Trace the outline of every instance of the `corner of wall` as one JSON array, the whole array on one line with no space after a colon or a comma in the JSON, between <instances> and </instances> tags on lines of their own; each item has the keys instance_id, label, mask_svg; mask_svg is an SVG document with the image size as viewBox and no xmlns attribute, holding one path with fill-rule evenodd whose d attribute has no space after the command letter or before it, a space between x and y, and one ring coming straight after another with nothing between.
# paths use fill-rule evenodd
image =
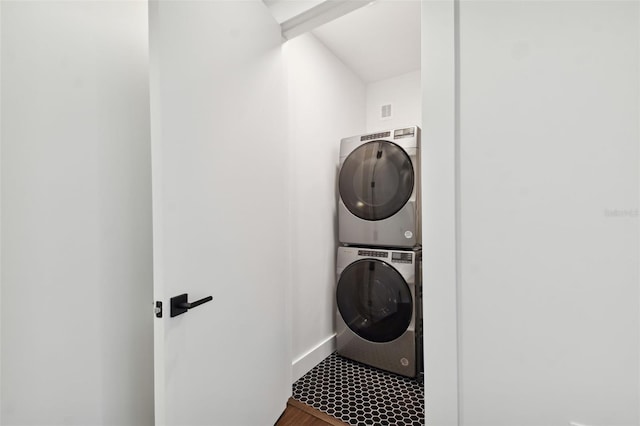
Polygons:
<instances>
[{"instance_id":1,"label":"corner of wall","mask_svg":"<svg viewBox=\"0 0 640 426\"><path fill-rule=\"evenodd\" d=\"M334 333L309 351L296 359L292 363L292 384L299 379L328 356L335 351L336 345L335 339L336 335Z\"/></svg>"}]
</instances>

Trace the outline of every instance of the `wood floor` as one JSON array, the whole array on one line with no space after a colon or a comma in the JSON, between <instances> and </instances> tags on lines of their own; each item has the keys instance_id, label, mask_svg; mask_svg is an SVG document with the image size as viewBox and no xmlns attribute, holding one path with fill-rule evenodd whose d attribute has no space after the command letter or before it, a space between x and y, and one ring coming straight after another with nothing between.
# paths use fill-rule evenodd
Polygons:
<instances>
[{"instance_id":1,"label":"wood floor","mask_svg":"<svg viewBox=\"0 0 640 426\"><path fill-rule=\"evenodd\" d=\"M277 422L275 426L347 426L349 425L337 419L296 400L289 398L285 411Z\"/></svg>"}]
</instances>

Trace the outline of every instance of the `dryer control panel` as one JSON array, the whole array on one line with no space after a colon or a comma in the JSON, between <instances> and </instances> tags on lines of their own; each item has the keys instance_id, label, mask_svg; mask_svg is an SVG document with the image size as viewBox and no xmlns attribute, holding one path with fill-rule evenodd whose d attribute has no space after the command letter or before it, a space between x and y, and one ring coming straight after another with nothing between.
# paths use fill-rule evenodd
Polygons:
<instances>
[{"instance_id":1,"label":"dryer control panel","mask_svg":"<svg viewBox=\"0 0 640 426\"><path fill-rule=\"evenodd\" d=\"M405 263L410 264L412 263L413 253L397 252L392 252L392 257L391 261L397 263Z\"/></svg>"},{"instance_id":2,"label":"dryer control panel","mask_svg":"<svg viewBox=\"0 0 640 426\"><path fill-rule=\"evenodd\" d=\"M414 137L415 135L415 127L409 127L411 128L398 129L394 131L394 139L397 139L407 137Z\"/></svg>"}]
</instances>

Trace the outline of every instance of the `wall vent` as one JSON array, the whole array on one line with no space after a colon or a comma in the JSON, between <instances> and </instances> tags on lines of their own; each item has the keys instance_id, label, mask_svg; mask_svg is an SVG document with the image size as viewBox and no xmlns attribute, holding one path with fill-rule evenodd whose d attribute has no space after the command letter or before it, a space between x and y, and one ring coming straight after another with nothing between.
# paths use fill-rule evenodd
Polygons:
<instances>
[{"instance_id":1,"label":"wall vent","mask_svg":"<svg viewBox=\"0 0 640 426\"><path fill-rule=\"evenodd\" d=\"M380 110L380 118L384 120L393 118L392 117L392 104L382 104Z\"/></svg>"}]
</instances>

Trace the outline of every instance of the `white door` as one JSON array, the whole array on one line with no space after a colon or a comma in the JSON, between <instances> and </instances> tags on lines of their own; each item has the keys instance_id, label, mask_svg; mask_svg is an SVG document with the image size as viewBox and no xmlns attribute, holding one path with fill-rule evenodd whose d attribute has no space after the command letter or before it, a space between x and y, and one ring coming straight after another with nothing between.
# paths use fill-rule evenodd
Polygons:
<instances>
[{"instance_id":1,"label":"white door","mask_svg":"<svg viewBox=\"0 0 640 426\"><path fill-rule=\"evenodd\" d=\"M160 0L150 2L150 76L153 171L154 286L155 300L163 302L163 317L155 320L155 357L156 425L272 425L283 411L290 392L290 350L286 300L288 276L287 229L287 151L285 82L281 53L280 29L261 1L182 1ZM170 298L186 293L190 303L212 295L213 300L171 318Z\"/></svg>"}]
</instances>

